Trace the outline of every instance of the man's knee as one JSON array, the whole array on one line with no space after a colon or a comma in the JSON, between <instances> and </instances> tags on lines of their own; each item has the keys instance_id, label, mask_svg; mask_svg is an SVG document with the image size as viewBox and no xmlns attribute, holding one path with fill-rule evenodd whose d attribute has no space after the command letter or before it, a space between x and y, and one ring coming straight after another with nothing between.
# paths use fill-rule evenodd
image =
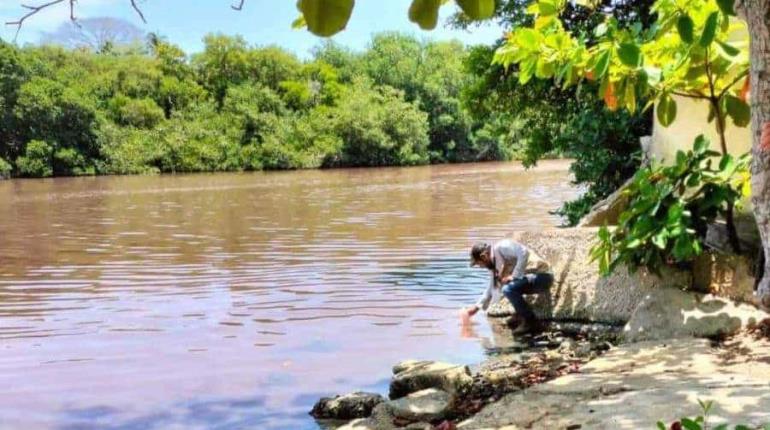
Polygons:
<instances>
[{"instance_id":1,"label":"man's knee","mask_svg":"<svg viewBox=\"0 0 770 430\"><path fill-rule=\"evenodd\" d=\"M509 296L513 294L522 294L521 289L528 284L526 278L518 278L507 284L502 288L502 292L505 296Z\"/></svg>"},{"instance_id":2,"label":"man's knee","mask_svg":"<svg viewBox=\"0 0 770 430\"><path fill-rule=\"evenodd\" d=\"M553 285L554 281L554 276L549 273L542 273L537 275L535 282L536 288L541 290L545 290L549 288Z\"/></svg>"}]
</instances>

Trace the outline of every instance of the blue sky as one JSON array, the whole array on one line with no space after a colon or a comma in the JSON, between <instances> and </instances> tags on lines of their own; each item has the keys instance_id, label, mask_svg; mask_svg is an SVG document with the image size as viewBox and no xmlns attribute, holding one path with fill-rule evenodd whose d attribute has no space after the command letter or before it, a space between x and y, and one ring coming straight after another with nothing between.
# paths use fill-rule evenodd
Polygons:
<instances>
[{"instance_id":1,"label":"blue sky","mask_svg":"<svg viewBox=\"0 0 770 430\"><path fill-rule=\"evenodd\" d=\"M130 0L78 0L77 13L79 17L111 16L125 19L148 31L156 31L191 53L201 50L203 35L212 32L243 35L250 43L257 45L275 44L286 48L303 57L322 40L303 30L291 30L291 23L297 16L295 0L247 0L243 10L239 12L232 10L230 0L138 0L148 22L144 25L130 7ZM358 0L351 20L346 30L332 39L355 50L366 47L372 33L383 31L402 31L422 37L441 40L458 39L466 44L493 43L502 33L501 27L490 23L470 31L450 30L441 25L432 32L422 31L408 20L407 11L411 0ZM50 31L69 18L69 10L67 4L61 4L44 11L28 20L17 39L20 44L38 42L41 31ZM0 19L4 22L16 19L25 12L20 6L21 0L0 0ZM12 40L15 31L14 27L4 26L0 35L5 40ZM446 5L442 11L442 21L453 12L454 5ZM27 4L40 4L46 0L22 0Z\"/></svg>"}]
</instances>

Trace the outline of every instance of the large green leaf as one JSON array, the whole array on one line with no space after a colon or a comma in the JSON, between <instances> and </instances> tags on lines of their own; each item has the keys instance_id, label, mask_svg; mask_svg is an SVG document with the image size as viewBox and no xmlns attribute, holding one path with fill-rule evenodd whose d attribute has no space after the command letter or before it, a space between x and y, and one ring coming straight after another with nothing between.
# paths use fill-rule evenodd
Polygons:
<instances>
[{"instance_id":1,"label":"large green leaf","mask_svg":"<svg viewBox=\"0 0 770 430\"><path fill-rule=\"evenodd\" d=\"M734 8L734 0L716 0L717 3L720 9L724 14L728 16L732 16L736 15Z\"/></svg>"},{"instance_id":2,"label":"large green leaf","mask_svg":"<svg viewBox=\"0 0 770 430\"><path fill-rule=\"evenodd\" d=\"M443 0L413 0L408 13L410 21L418 24L423 30L432 30L437 26L439 15L439 10Z\"/></svg>"},{"instance_id":3,"label":"large green leaf","mask_svg":"<svg viewBox=\"0 0 770 430\"><path fill-rule=\"evenodd\" d=\"M493 16L495 9L495 0L455 0L460 7L465 15L474 20L481 20L490 18Z\"/></svg>"},{"instance_id":4,"label":"large green leaf","mask_svg":"<svg viewBox=\"0 0 770 430\"><path fill-rule=\"evenodd\" d=\"M354 5L354 0L298 0L297 7L304 17L308 28L311 32L319 36L326 37L332 36L345 28L351 16Z\"/></svg>"},{"instance_id":5,"label":"large green leaf","mask_svg":"<svg viewBox=\"0 0 770 430\"><path fill-rule=\"evenodd\" d=\"M677 114L677 105L671 96L666 94L658 101L657 106L657 116L658 120L662 126L667 127L671 125L675 119Z\"/></svg>"},{"instance_id":6,"label":"large green leaf","mask_svg":"<svg viewBox=\"0 0 770 430\"><path fill-rule=\"evenodd\" d=\"M751 120L751 111L749 105L739 98L732 95L727 95L726 98L725 105L727 113L732 119L734 124L739 127L744 127L748 126Z\"/></svg>"},{"instance_id":7,"label":"large green leaf","mask_svg":"<svg viewBox=\"0 0 770 430\"><path fill-rule=\"evenodd\" d=\"M604 51L596 57L596 61L593 66L592 71L594 75L594 79L601 80L607 72L609 67L610 59L610 51Z\"/></svg>"},{"instance_id":8,"label":"large green leaf","mask_svg":"<svg viewBox=\"0 0 770 430\"><path fill-rule=\"evenodd\" d=\"M707 47L714 41L718 25L719 12L712 12L708 17L705 24L703 32L699 41L699 44L703 47Z\"/></svg>"},{"instance_id":9,"label":"large green leaf","mask_svg":"<svg viewBox=\"0 0 770 430\"><path fill-rule=\"evenodd\" d=\"M631 43L621 43L618 50L618 55L622 63L630 67L638 67L641 62L641 50L637 44Z\"/></svg>"},{"instance_id":10,"label":"large green leaf","mask_svg":"<svg viewBox=\"0 0 770 430\"><path fill-rule=\"evenodd\" d=\"M691 17L686 14L684 14L679 17L676 24L678 33L680 37L684 42L689 44L693 42L694 38L694 23Z\"/></svg>"}]
</instances>

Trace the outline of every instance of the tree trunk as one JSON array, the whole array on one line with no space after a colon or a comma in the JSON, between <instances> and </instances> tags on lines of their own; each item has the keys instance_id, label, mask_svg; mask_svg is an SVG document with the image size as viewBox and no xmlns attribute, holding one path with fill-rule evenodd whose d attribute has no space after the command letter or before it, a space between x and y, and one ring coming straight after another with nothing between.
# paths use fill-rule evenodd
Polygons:
<instances>
[{"instance_id":1,"label":"tree trunk","mask_svg":"<svg viewBox=\"0 0 770 430\"><path fill-rule=\"evenodd\" d=\"M764 307L770 308L770 0L738 0L736 3L737 9L747 21L751 39L750 48L750 68L752 119L752 153L753 157L752 168L752 201L765 255L764 273L758 285L757 296Z\"/></svg>"}]
</instances>

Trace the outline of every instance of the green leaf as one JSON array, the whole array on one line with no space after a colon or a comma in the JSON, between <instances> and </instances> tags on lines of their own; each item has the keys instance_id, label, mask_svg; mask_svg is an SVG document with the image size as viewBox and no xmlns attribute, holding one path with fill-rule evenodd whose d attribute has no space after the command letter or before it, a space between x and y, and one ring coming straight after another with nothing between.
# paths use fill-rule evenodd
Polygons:
<instances>
[{"instance_id":1,"label":"green leaf","mask_svg":"<svg viewBox=\"0 0 770 430\"><path fill-rule=\"evenodd\" d=\"M597 56L596 62L592 70L594 75L594 79L598 80L602 79L607 72L609 67L610 57L610 53L607 49Z\"/></svg>"},{"instance_id":2,"label":"green leaf","mask_svg":"<svg viewBox=\"0 0 770 430\"><path fill-rule=\"evenodd\" d=\"M594 35L598 38L602 37L607 33L608 27L606 23L601 23L596 27L594 31Z\"/></svg>"},{"instance_id":3,"label":"green leaf","mask_svg":"<svg viewBox=\"0 0 770 430\"><path fill-rule=\"evenodd\" d=\"M728 154L726 154L722 156L722 157L719 164L719 170L723 172L732 170L734 168L735 164L735 160L732 155Z\"/></svg>"},{"instance_id":4,"label":"green leaf","mask_svg":"<svg viewBox=\"0 0 770 430\"><path fill-rule=\"evenodd\" d=\"M738 127L745 127L749 125L751 121L751 110L748 104L741 99L732 95L727 95L726 98L725 105L727 113L732 119L734 124Z\"/></svg>"},{"instance_id":5,"label":"green leaf","mask_svg":"<svg viewBox=\"0 0 770 430\"><path fill-rule=\"evenodd\" d=\"M721 41L717 41L718 44L727 55L732 57L737 56L740 52L741 51L737 48L733 47L733 46Z\"/></svg>"},{"instance_id":6,"label":"green leaf","mask_svg":"<svg viewBox=\"0 0 770 430\"><path fill-rule=\"evenodd\" d=\"M634 114L637 108L636 87L631 83L627 83L624 94L624 98L626 109L630 112Z\"/></svg>"},{"instance_id":7,"label":"green leaf","mask_svg":"<svg viewBox=\"0 0 770 430\"><path fill-rule=\"evenodd\" d=\"M523 28L516 32L516 41L520 46L529 50L536 50L540 47L540 43L542 39L542 36L536 30L528 28Z\"/></svg>"},{"instance_id":8,"label":"green leaf","mask_svg":"<svg viewBox=\"0 0 770 430\"><path fill-rule=\"evenodd\" d=\"M687 418L682 418L680 421L683 427L688 430L702 430L702 428L699 424L692 420Z\"/></svg>"},{"instance_id":9,"label":"green leaf","mask_svg":"<svg viewBox=\"0 0 770 430\"><path fill-rule=\"evenodd\" d=\"M653 244L661 250L665 250L667 243L667 236L665 230L653 236L651 240Z\"/></svg>"},{"instance_id":10,"label":"green leaf","mask_svg":"<svg viewBox=\"0 0 770 430\"><path fill-rule=\"evenodd\" d=\"M631 43L622 43L618 50L618 55L622 63L630 67L638 67L641 62L641 51L638 45Z\"/></svg>"},{"instance_id":11,"label":"green leaf","mask_svg":"<svg viewBox=\"0 0 770 430\"><path fill-rule=\"evenodd\" d=\"M657 108L657 116L658 120L663 127L667 127L671 125L676 118L677 112L677 107L676 103L670 95L666 94L658 101Z\"/></svg>"},{"instance_id":12,"label":"green leaf","mask_svg":"<svg viewBox=\"0 0 770 430\"><path fill-rule=\"evenodd\" d=\"M528 59L520 63L519 68L519 82L523 85L529 82L533 76L535 72L536 68L536 59L532 58L528 58Z\"/></svg>"},{"instance_id":13,"label":"green leaf","mask_svg":"<svg viewBox=\"0 0 770 430\"><path fill-rule=\"evenodd\" d=\"M439 14L439 10L443 0L413 0L408 13L410 21L416 23L424 30L432 30L437 26Z\"/></svg>"},{"instance_id":14,"label":"green leaf","mask_svg":"<svg viewBox=\"0 0 770 430\"><path fill-rule=\"evenodd\" d=\"M308 28L313 34L324 37L332 36L345 28L351 16L354 5L354 0L298 0L297 7L304 17Z\"/></svg>"},{"instance_id":15,"label":"green leaf","mask_svg":"<svg viewBox=\"0 0 770 430\"><path fill-rule=\"evenodd\" d=\"M657 425L658 430L667 430L667 428L665 424L661 421L659 421L658 420Z\"/></svg>"},{"instance_id":16,"label":"green leaf","mask_svg":"<svg viewBox=\"0 0 770 430\"><path fill-rule=\"evenodd\" d=\"M550 1L546 0L541 0L537 2L539 10L539 15L545 17L557 15L560 11L558 6L554 3Z\"/></svg>"},{"instance_id":17,"label":"green leaf","mask_svg":"<svg viewBox=\"0 0 770 430\"><path fill-rule=\"evenodd\" d=\"M751 428L745 425L736 425L734 429L737 430L752 430Z\"/></svg>"},{"instance_id":18,"label":"green leaf","mask_svg":"<svg viewBox=\"0 0 770 430\"><path fill-rule=\"evenodd\" d=\"M694 40L694 23L691 17L686 14L684 14L679 17L676 24L679 35L682 40L683 41L688 44L692 43Z\"/></svg>"},{"instance_id":19,"label":"green leaf","mask_svg":"<svg viewBox=\"0 0 770 430\"><path fill-rule=\"evenodd\" d=\"M295 19L292 23L292 28L296 30L297 29L299 29L307 27L307 25L305 19L303 15L300 15L299 17Z\"/></svg>"},{"instance_id":20,"label":"green leaf","mask_svg":"<svg viewBox=\"0 0 770 430\"><path fill-rule=\"evenodd\" d=\"M699 41L699 43L702 47L706 47L710 45L714 40L716 35L716 31L718 26L718 20L719 16L718 12L712 12L708 17L705 24L703 32Z\"/></svg>"},{"instance_id":21,"label":"green leaf","mask_svg":"<svg viewBox=\"0 0 770 430\"><path fill-rule=\"evenodd\" d=\"M455 0L460 7L465 15L474 20L482 20L490 18L493 16L495 9L495 0Z\"/></svg>"},{"instance_id":22,"label":"green leaf","mask_svg":"<svg viewBox=\"0 0 770 430\"><path fill-rule=\"evenodd\" d=\"M735 16L736 14L734 8L734 0L716 0L717 3L719 7L722 12L723 13L728 16Z\"/></svg>"},{"instance_id":23,"label":"green leaf","mask_svg":"<svg viewBox=\"0 0 770 430\"><path fill-rule=\"evenodd\" d=\"M705 152L708 148L710 143L708 139L702 134L697 136L694 143L693 148L693 152L697 154L701 154Z\"/></svg>"}]
</instances>

